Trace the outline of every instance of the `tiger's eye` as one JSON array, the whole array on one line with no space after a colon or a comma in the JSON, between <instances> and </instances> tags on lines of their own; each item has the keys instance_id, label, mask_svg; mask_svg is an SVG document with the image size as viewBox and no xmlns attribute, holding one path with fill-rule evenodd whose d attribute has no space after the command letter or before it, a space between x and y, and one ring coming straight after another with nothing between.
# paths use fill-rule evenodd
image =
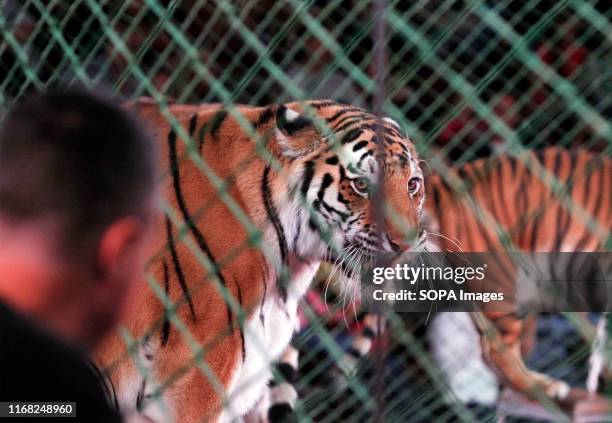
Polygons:
<instances>
[{"instance_id":1,"label":"tiger's eye","mask_svg":"<svg viewBox=\"0 0 612 423\"><path fill-rule=\"evenodd\" d=\"M361 177L355 179L351 181L351 184L353 188L358 194L363 196L367 196L369 191L369 181L367 178Z\"/></svg>"},{"instance_id":2,"label":"tiger's eye","mask_svg":"<svg viewBox=\"0 0 612 423\"><path fill-rule=\"evenodd\" d=\"M421 184L421 178L419 177L413 177L415 178L411 178L408 182L408 191L410 195L414 195L415 194L420 190Z\"/></svg>"}]
</instances>

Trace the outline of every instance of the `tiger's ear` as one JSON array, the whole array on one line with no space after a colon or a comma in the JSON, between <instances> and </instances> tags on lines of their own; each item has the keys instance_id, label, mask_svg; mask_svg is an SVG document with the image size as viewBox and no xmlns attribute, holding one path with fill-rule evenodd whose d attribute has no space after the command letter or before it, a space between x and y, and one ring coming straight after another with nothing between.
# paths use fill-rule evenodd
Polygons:
<instances>
[{"instance_id":1,"label":"tiger's ear","mask_svg":"<svg viewBox=\"0 0 612 423\"><path fill-rule=\"evenodd\" d=\"M282 155L293 158L298 157L315 149L321 141L321 137L312 120L304 115L281 104L277 109L276 116L276 138Z\"/></svg>"}]
</instances>

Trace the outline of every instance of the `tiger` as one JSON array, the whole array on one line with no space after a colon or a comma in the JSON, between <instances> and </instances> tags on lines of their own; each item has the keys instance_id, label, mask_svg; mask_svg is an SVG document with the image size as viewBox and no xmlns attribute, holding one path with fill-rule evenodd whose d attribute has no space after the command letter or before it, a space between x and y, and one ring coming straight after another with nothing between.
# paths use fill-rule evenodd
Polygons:
<instances>
[{"instance_id":1,"label":"tiger","mask_svg":"<svg viewBox=\"0 0 612 423\"><path fill-rule=\"evenodd\" d=\"M579 149L571 150L551 147L536 151L525 150L519 157L507 154L481 159L448 169L448 175L436 174L427 175L426 198L422 222L430 239L440 250L450 252L482 252L516 250L531 252L598 252L610 250L610 233L612 226L612 161L608 156ZM514 312L485 311L469 313L479 332L484 356L503 384L531 397L536 397L541 393L561 404L576 403L585 393L571 388L564 382L527 369L521 355L521 345L526 325L532 323L531 317ZM336 386L342 385L341 379L355 370L360 360L368 355L374 340L385 326L385 316L367 313L361 322L361 329L353 338L351 346L335 368L330 370L334 374ZM508 273L499 272L499 282L514 287L516 275L511 267ZM561 187L555 192L553 179L558 181Z\"/></svg>"},{"instance_id":2,"label":"tiger","mask_svg":"<svg viewBox=\"0 0 612 423\"><path fill-rule=\"evenodd\" d=\"M139 295L122 323L124 330L109 337L95 354L94 362L102 370L111 401L126 415L135 414L156 422L229 421L240 417L254 407L271 377L270 364L281 356L297 326L297 306L323 259L336 263L346 289L358 290L358 273L345 257L351 256L352 263L382 252L397 254L426 248L427 234L420 223L426 185L415 146L394 120L327 99L271 105L264 107L172 104L162 107L151 99L139 99L126 104L148 124L164 158L166 213L156 221L158 254L149 262ZM378 218L374 196L378 180L385 180L381 193L401 221ZM405 236L404 226L410 228L410 236Z\"/></svg>"},{"instance_id":3,"label":"tiger","mask_svg":"<svg viewBox=\"0 0 612 423\"><path fill-rule=\"evenodd\" d=\"M427 213L433 217L428 232L442 234L438 242L444 251L483 252L519 251L534 252L601 252L610 250L610 232L612 228L612 160L606 154L597 154L581 149L570 150L551 147L540 150L525 150L517 155L504 155L469 163L452 170L464 188L452 187L443 175L433 175L429 177ZM483 356L500 377L503 384L533 398L542 394L560 404L572 403L584 396L584 392L572 389L565 382L530 370L525 366L521 353L521 340L525 327L525 320L516 306L513 312L496 311L487 309L470 315L480 333ZM495 276L501 284L513 290L518 278L515 267L506 267ZM512 293L507 300L517 300Z\"/></svg>"}]
</instances>

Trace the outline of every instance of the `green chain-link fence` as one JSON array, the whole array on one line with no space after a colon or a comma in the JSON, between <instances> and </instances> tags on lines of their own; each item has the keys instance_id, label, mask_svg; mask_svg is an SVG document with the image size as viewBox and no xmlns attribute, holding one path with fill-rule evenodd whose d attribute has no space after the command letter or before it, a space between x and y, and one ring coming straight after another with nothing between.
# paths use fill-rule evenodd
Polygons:
<instances>
[{"instance_id":1,"label":"green chain-link fence","mask_svg":"<svg viewBox=\"0 0 612 423\"><path fill-rule=\"evenodd\" d=\"M587 149L608 157L612 143L612 8L606 1L586 0L548 1L460 1L337 0L237 1L78 0L74 1L0 0L0 104L3 112L28 92L59 84L74 84L107 89L127 99L148 95L159 102L267 105L294 100L329 98L384 113L398 121L434 169L461 165L477 158L518 151L519 147L538 148L549 146ZM425 323L429 316L390 316L390 330L345 389L319 387L319 380L350 344L353 323L334 322L304 302L304 315L310 323L297 337L296 344L301 350L297 413L304 420L328 421L381 419L403 421L494 420L498 385L494 377L483 367L478 388L490 400L487 405L472 403L449 385L449 369L436 351L443 342L455 344L460 355L478 341L473 337L462 343L451 334L471 331L461 319ZM537 343L527 361L530 367L583 386L591 346L580 337L575 316L546 315L537 319Z\"/></svg>"}]
</instances>

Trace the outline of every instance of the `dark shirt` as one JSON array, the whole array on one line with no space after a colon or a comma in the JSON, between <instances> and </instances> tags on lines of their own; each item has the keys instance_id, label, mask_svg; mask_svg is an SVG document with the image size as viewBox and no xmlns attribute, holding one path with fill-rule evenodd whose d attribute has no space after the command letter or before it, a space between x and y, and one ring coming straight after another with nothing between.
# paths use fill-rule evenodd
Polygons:
<instances>
[{"instance_id":1,"label":"dark shirt","mask_svg":"<svg viewBox=\"0 0 612 423\"><path fill-rule=\"evenodd\" d=\"M109 405L100 380L95 371L83 354L37 329L32 323L14 313L0 301L0 402L12 401L31 402L76 402L76 418L61 418L56 421L69 422L120 422L121 418ZM47 423L55 419L45 418L41 421Z\"/></svg>"}]
</instances>

